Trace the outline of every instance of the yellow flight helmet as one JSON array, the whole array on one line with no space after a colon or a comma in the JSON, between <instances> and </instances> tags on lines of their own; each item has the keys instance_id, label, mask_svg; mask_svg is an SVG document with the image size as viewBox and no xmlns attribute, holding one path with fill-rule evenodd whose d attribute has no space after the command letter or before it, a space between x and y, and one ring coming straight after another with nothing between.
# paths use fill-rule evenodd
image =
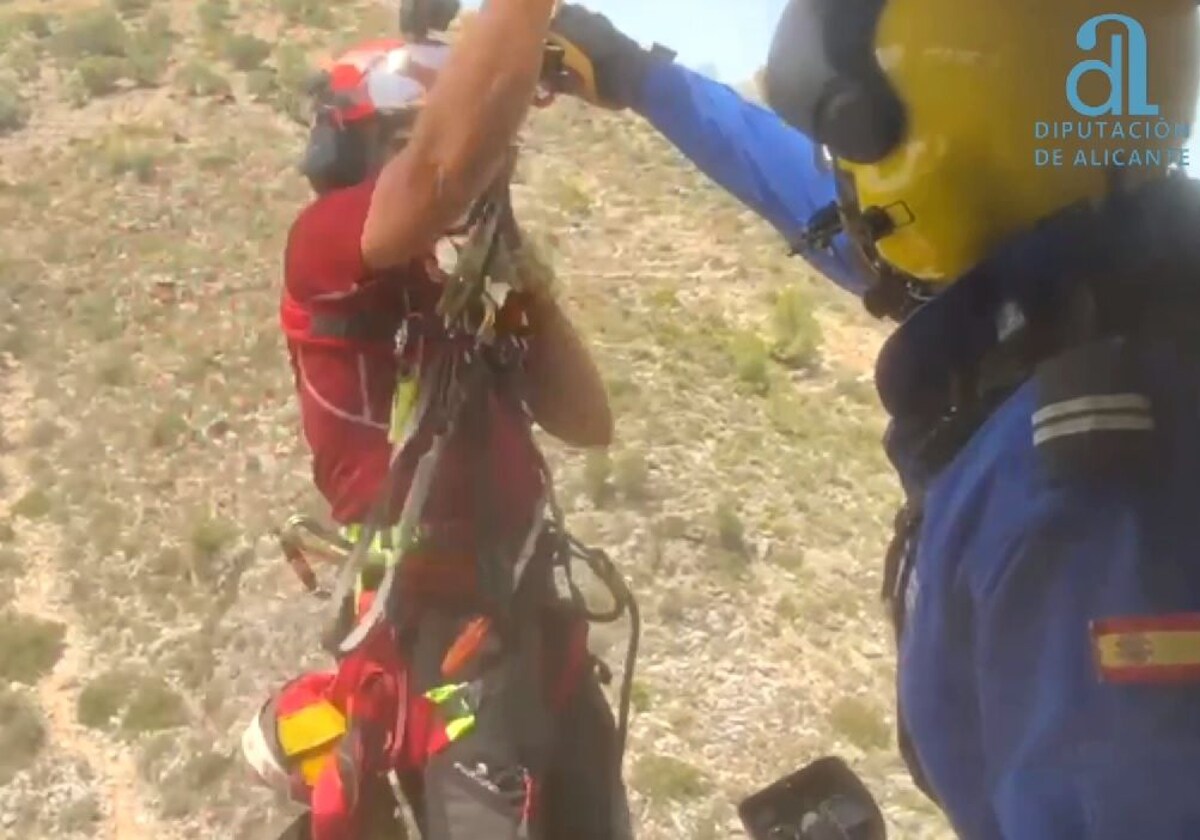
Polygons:
<instances>
[{"instance_id":1,"label":"yellow flight helmet","mask_svg":"<svg viewBox=\"0 0 1200 840\"><path fill-rule=\"evenodd\" d=\"M1200 61L1200 21L1194 0L1009 0L791 0L780 20L764 78L768 102L784 118L827 149L834 162L842 224L878 270L915 281L932 291L961 277L1004 240L1072 203L1102 198L1117 185L1133 185L1163 177L1182 166L1195 109Z\"/></svg>"}]
</instances>

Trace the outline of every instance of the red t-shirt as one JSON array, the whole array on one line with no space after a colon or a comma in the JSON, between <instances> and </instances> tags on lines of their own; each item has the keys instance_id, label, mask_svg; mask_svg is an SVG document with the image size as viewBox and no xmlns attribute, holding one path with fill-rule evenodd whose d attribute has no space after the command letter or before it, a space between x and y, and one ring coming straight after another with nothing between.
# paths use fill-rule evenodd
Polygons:
<instances>
[{"instance_id":1,"label":"red t-shirt","mask_svg":"<svg viewBox=\"0 0 1200 840\"><path fill-rule=\"evenodd\" d=\"M381 490L391 455L388 427L399 362L387 344L372 347L311 345L288 339L288 347L299 397L304 434L312 453L314 483L331 505L333 519L344 524L364 521ZM360 245L374 185L372 181L320 196L304 209L291 229L285 256L285 295L312 314L393 313L417 312L431 316L440 290L430 274L430 261L419 260L402 269L377 274L365 267ZM472 524L479 481L486 475L475 462L477 451L487 452L491 465L493 514L507 530L527 526L543 487L528 418L512 404L493 396L488 424L490 439L486 448L477 447L461 433L452 438L444 452L424 512L424 525ZM395 516L407 492L410 475L406 473L396 495ZM422 451L429 437L427 429L414 443Z\"/></svg>"}]
</instances>

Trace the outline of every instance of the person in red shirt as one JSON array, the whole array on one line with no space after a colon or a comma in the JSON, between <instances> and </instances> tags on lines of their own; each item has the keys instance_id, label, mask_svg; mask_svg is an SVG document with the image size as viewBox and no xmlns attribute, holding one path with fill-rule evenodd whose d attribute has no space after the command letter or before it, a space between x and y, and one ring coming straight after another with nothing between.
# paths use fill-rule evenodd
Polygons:
<instances>
[{"instance_id":1,"label":"person in red shirt","mask_svg":"<svg viewBox=\"0 0 1200 840\"><path fill-rule=\"evenodd\" d=\"M427 840L527 837L545 840L618 840L631 836L614 723L586 652L586 623L550 606L553 528L542 529L551 479L531 432L534 424L571 446L607 446L614 425L600 373L547 285L533 280L545 274L509 212L502 220L499 245L514 282L495 320L507 362L490 362L488 386L463 403L420 510L420 541L406 545L400 564L400 618L393 634L371 632L362 650L343 656L336 674L307 675L283 688L246 732L246 755L263 777L284 774L293 793L298 787L312 810L293 828L294 836L321 840L362 836L364 790L377 795L383 771L395 771ZM419 412L430 366L468 351L474 335L448 330L438 307L450 277L436 256L435 239L459 243L479 221L468 214L446 224L419 250L372 246L373 219L384 191L388 201L405 201L388 169L422 138L423 110L434 106L433 81L448 59L445 45L385 39L364 43L339 57L314 89L317 115L302 169L317 194L292 225L286 245L281 315L316 483L338 524L351 536L382 509L382 552L403 539L394 526L415 484L416 465L437 435ZM478 661L447 682L448 651L473 631L496 593L484 593L489 562L514 565L525 543L534 547L524 575L513 579L512 620L503 632L482 631ZM339 746L320 754L336 759L304 764L324 742L314 728L289 735L318 708L334 713ZM511 150L493 171L493 184L505 184L516 155ZM369 597L382 572L369 566L362 577ZM373 726L365 736L356 726L355 712ZM298 757L284 741L306 745Z\"/></svg>"}]
</instances>

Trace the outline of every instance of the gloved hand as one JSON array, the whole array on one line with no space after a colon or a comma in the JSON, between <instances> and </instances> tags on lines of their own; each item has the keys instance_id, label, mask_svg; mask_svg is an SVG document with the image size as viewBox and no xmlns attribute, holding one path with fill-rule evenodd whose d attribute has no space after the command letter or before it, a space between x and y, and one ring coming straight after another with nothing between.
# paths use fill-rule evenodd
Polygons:
<instances>
[{"instance_id":1,"label":"gloved hand","mask_svg":"<svg viewBox=\"0 0 1200 840\"><path fill-rule=\"evenodd\" d=\"M657 57L658 49L649 52L615 27L606 17L575 4L562 3L551 23L550 41L563 49L563 65L568 77L564 91L604 108L620 110L631 106L639 96L648 67Z\"/></svg>"}]
</instances>

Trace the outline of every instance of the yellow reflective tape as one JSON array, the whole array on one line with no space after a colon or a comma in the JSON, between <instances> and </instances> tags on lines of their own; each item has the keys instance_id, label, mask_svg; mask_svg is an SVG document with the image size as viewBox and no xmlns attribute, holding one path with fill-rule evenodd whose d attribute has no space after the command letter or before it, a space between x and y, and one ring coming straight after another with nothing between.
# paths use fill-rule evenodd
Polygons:
<instances>
[{"instance_id":1,"label":"yellow reflective tape","mask_svg":"<svg viewBox=\"0 0 1200 840\"><path fill-rule=\"evenodd\" d=\"M331 704L326 701L319 701L288 715L279 717L276 724L279 743L286 756L290 758L330 744L342 736L346 730L346 722L344 716Z\"/></svg>"},{"instance_id":2,"label":"yellow reflective tape","mask_svg":"<svg viewBox=\"0 0 1200 840\"><path fill-rule=\"evenodd\" d=\"M396 444L401 442L407 425L417 400L418 386L416 377L400 378L395 387L389 427L389 442Z\"/></svg>"},{"instance_id":3,"label":"yellow reflective tape","mask_svg":"<svg viewBox=\"0 0 1200 840\"><path fill-rule=\"evenodd\" d=\"M384 547L384 532L377 532L369 547L364 561L364 565L385 566L395 557L395 551ZM356 525L345 526L341 531L341 537L353 545L357 544L362 534L362 525ZM398 535L396 529L392 529L392 545L396 544Z\"/></svg>"},{"instance_id":4,"label":"yellow reflective tape","mask_svg":"<svg viewBox=\"0 0 1200 840\"><path fill-rule=\"evenodd\" d=\"M425 697L435 704L440 705L460 694L465 689L469 686L466 682L457 684L449 684L433 688L425 693Z\"/></svg>"},{"instance_id":5,"label":"yellow reflective tape","mask_svg":"<svg viewBox=\"0 0 1200 840\"><path fill-rule=\"evenodd\" d=\"M445 728L448 738L451 742L456 741L462 737L474 727L475 723L475 718L473 714L468 716L456 719L446 724Z\"/></svg>"}]
</instances>

